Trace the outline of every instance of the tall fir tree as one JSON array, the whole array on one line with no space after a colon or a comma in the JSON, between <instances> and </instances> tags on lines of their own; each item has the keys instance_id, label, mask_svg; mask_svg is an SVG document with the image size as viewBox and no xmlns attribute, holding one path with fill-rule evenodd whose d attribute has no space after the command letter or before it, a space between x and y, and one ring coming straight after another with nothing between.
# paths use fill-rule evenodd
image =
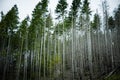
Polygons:
<instances>
[{"instance_id":1,"label":"tall fir tree","mask_svg":"<svg viewBox=\"0 0 120 80\"><path fill-rule=\"evenodd\" d=\"M89 19L89 14L90 16L91 12L89 5L90 4L88 0L84 0L83 2L82 13L86 15L86 19Z\"/></svg>"},{"instance_id":2,"label":"tall fir tree","mask_svg":"<svg viewBox=\"0 0 120 80\"><path fill-rule=\"evenodd\" d=\"M13 58L13 53L15 45L14 47L15 43L14 42L14 35L16 32L16 31L18 28L19 19L18 14L18 10L17 5L15 5L11 8L10 12L9 10L8 12L5 16L4 18L7 35L7 39L6 37L7 40L4 41L7 43L6 49L7 47L6 54L6 58L3 72L3 80L7 79L6 78L6 72L8 69L10 63L8 59L8 57Z\"/></svg>"},{"instance_id":3,"label":"tall fir tree","mask_svg":"<svg viewBox=\"0 0 120 80\"><path fill-rule=\"evenodd\" d=\"M5 16L3 12L1 12L1 16L0 27L0 45L1 43L0 48L0 52L4 49L5 41L5 40L7 36L7 29L5 25L5 21L4 18Z\"/></svg>"},{"instance_id":4,"label":"tall fir tree","mask_svg":"<svg viewBox=\"0 0 120 80\"><path fill-rule=\"evenodd\" d=\"M53 23L51 14L50 12L47 16L46 21L47 24L46 25L47 28L51 28L52 25L53 27Z\"/></svg>"},{"instance_id":5,"label":"tall fir tree","mask_svg":"<svg viewBox=\"0 0 120 80\"><path fill-rule=\"evenodd\" d=\"M66 1L67 0L59 0L59 2L58 3L55 11L58 15L57 19L58 18L62 17L66 14L64 13L67 13L66 8L67 10L67 5L68 5Z\"/></svg>"},{"instance_id":6,"label":"tall fir tree","mask_svg":"<svg viewBox=\"0 0 120 80\"><path fill-rule=\"evenodd\" d=\"M118 28L120 25L120 4L117 9L115 11L115 16L114 14L115 20L115 24Z\"/></svg>"},{"instance_id":7,"label":"tall fir tree","mask_svg":"<svg viewBox=\"0 0 120 80\"><path fill-rule=\"evenodd\" d=\"M72 5L70 9L69 15L70 19L71 21L73 17L74 21L76 19L79 8L80 8L81 0L73 0Z\"/></svg>"},{"instance_id":8,"label":"tall fir tree","mask_svg":"<svg viewBox=\"0 0 120 80\"><path fill-rule=\"evenodd\" d=\"M92 21L91 26L93 29L97 29L97 28L101 26L99 26L100 22L100 16L96 13L94 16L93 23Z\"/></svg>"},{"instance_id":9,"label":"tall fir tree","mask_svg":"<svg viewBox=\"0 0 120 80\"><path fill-rule=\"evenodd\" d=\"M113 29L115 26L115 21L113 17L111 15L108 19L108 21L109 29Z\"/></svg>"},{"instance_id":10,"label":"tall fir tree","mask_svg":"<svg viewBox=\"0 0 120 80\"><path fill-rule=\"evenodd\" d=\"M88 63L89 67L88 65L90 75L89 75L91 80L93 79L93 66L92 68L93 64L92 59L93 61L92 54L92 48L91 45L92 45L91 41L92 43L91 38L91 30L90 21L90 17L91 11L89 5L90 5L89 0L84 0L83 3L82 11L82 15L85 20L85 24L84 29L85 27L85 33L87 44L87 49L88 53L85 54L88 55L87 60L88 58Z\"/></svg>"},{"instance_id":11,"label":"tall fir tree","mask_svg":"<svg viewBox=\"0 0 120 80\"><path fill-rule=\"evenodd\" d=\"M46 15L48 4L48 0L43 0L37 4L32 14L32 18L31 23L29 29L29 40L30 46L28 47L33 47L35 40L36 36L36 32L39 32L39 36L42 36L43 31L44 27L44 26Z\"/></svg>"},{"instance_id":12,"label":"tall fir tree","mask_svg":"<svg viewBox=\"0 0 120 80\"><path fill-rule=\"evenodd\" d=\"M5 38L4 39L5 43L9 43L8 44L9 45L11 45L11 49L12 49L12 45L15 45L14 44L12 38L14 37L14 33L15 35L17 28L18 30L19 19L18 14L18 10L17 5L15 5L11 8L10 12L9 10L7 14L3 16L2 23L1 23L3 27L2 26L3 30L4 31L2 31ZM9 40L8 42L9 38L11 38L10 42ZM11 44L12 42L13 44ZM14 47L15 46L13 46L13 47ZM7 45L7 44L6 44L6 45Z\"/></svg>"},{"instance_id":13,"label":"tall fir tree","mask_svg":"<svg viewBox=\"0 0 120 80\"><path fill-rule=\"evenodd\" d=\"M77 15L78 17L78 12L80 8L81 2L81 0L73 0L70 10L68 16L69 17L65 19L65 25L66 25L68 29L72 26L72 22L74 24L76 21Z\"/></svg>"},{"instance_id":14,"label":"tall fir tree","mask_svg":"<svg viewBox=\"0 0 120 80\"><path fill-rule=\"evenodd\" d=\"M12 7L12 9L7 13L5 17L6 25L7 27L8 25L8 34L12 35L14 32L14 30L18 28L19 19L18 21L19 17L18 16L18 10L17 5L14 5L14 7Z\"/></svg>"}]
</instances>

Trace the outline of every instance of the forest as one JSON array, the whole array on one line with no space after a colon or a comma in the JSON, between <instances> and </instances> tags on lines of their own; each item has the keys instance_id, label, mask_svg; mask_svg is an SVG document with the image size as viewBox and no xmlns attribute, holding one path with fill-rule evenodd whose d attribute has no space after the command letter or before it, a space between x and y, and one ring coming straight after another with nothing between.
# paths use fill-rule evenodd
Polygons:
<instances>
[{"instance_id":1,"label":"forest","mask_svg":"<svg viewBox=\"0 0 120 80\"><path fill-rule=\"evenodd\" d=\"M59 0L55 10L56 17L54 20L50 10L48 10L49 0L41 0L35 7L32 12L31 19L27 14L25 19L21 21L18 15L19 11L17 5L14 5L5 15L3 11L1 12L0 29L0 80L120 80L120 5L115 9L112 16L109 15L107 0L104 0L101 2L102 16L99 13L97 8L94 16L91 16L92 13L89 0L73 0L69 11L67 10L68 4L66 0Z\"/></svg>"}]
</instances>

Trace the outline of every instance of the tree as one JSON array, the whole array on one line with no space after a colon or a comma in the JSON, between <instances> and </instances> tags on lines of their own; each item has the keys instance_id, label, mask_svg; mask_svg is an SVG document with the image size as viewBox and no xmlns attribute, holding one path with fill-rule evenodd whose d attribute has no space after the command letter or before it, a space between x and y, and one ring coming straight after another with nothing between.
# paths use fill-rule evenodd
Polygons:
<instances>
[{"instance_id":1,"label":"tree","mask_svg":"<svg viewBox=\"0 0 120 80\"><path fill-rule=\"evenodd\" d=\"M5 40L7 36L7 29L5 25L5 21L4 18L5 16L3 12L1 12L1 16L0 27L0 45L1 43L0 48L0 53L2 49L3 50L5 46Z\"/></svg>"},{"instance_id":2,"label":"tree","mask_svg":"<svg viewBox=\"0 0 120 80\"><path fill-rule=\"evenodd\" d=\"M115 17L114 15L115 19L115 23L118 28L120 25L120 4L115 12Z\"/></svg>"},{"instance_id":3,"label":"tree","mask_svg":"<svg viewBox=\"0 0 120 80\"><path fill-rule=\"evenodd\" d=\"M30 43L29 47L35 47L33 46L35 41L36 35L37 34L38 36L38 33L35 32L39 32L39 37L40 36L42 36L43 31L44 27L43 29L44 24L45 14L46 13L48 4L47 5L48 1L49 0L43 0L37 4L33 12L32 17L31 23L29 29L29 39L30 37L29 42Z\"/></svg>"},{"instance_id":4,"label":"tree","mask_svg":"<svg viewBox=\"0 0 120 80\"><path fill-rule=\"evenodd\" d=\"M1 12L1 22L3 20L5 16L2 10Z\"/></svg>"},{"instance_id":5,"label":"tree","mask_svg":"<svg viewBox=\"0 0 120 80\"><path fill-rule=\"evenodd\" d=\"M24 37L25 39L25 35L27 31L27 29L29 25L28 26L29 16L28 16L21 22L20 27L20 29L19 29L21 37Z\"/></svg>"},{"instance_id":6,"label":"tree","mask_svg":"<svg viewBox=\"0 0 120 80\"><path fill-rule=\"evenodd\" d=\"M0 25L0 27L1 25L0 30L3 30L1 31L2 33L3 38L4 36L3 42L4 40L3 44L4 42L7 43L7 41L9 46L10 45L8 41L6 40L8 39L9 41L9 37L10 39L11 37L10 44L12 40L12 37L15 33L17 31L15 31L18 27L19 20L17 19L19 19L18 14L18 10L17 5L14 5L9 12L5 15L4 16L3 12L1 13L2 17L2 19ZM12 48L12 44L11 43L11 48Z\"/></svg>"},{"instance_id":7,"label":"tree","mask_svg":"<svg viewBox=\"0 0 120 80\"><path fill-rule=\"evenodd\" d=\"M51 13L50 12L47 16L46 21L46 27L49 28L54 25L53 24Z\"/></svg>"},{"instance_id":8,"label":"tree","mask_svg":"<svg viewBox=\"0 0 120 80\"><path fill-rule=\"evenodd\" d=\"M81 3L81 0L73 0L71 8L71 11L69 13L69 17L73 17L75 19L77 17L77 13Z\"/></svg>"},{"instance_id":9,"label":"tree","mask_svg":"<svg viewBox=\"0 0 120 80\"><path fill-rule=\"evenodd\" d=\"M67 13L66 8L67 10L67 5L68 5L66 1L67 0L59 0L59 3L58 3L55 11L58 15L57 19L58 18L62 17L66 14L64 13Z\"/></svg>"},{"instance_id":10,"label":"tree","mask_svg":"<svg viewBox=\"0 0 120 80\"><path fill-rule=\"evenodd\" d=\"M18 10L17 5L14 5L14 7L12 7L12 9L7 13L5 17L6 25L7 27L8 25L8 35L12 35L15 31L14 30L18 28L18 22L19 24L18 18L19 20L18 14Z\"/></svg>"},{"instance_id":11,"label":"tree","mask_svg":"<svg viewBox=\"0 0 120 80\"><path fill-rule=\"evenodd\" d=\"M89 4L88 0L84 0L82 9L82 13L86 15L86 19L89 19L89 15L91 14L91 11L89 6L90 2Z\"/></svg>"},{"instance_id":12,"label":"tree","mask_svg":"<svg viewBox=\"0 0 120 80\"><path fill-rule=\"evenodd\" d=\"M93 76L93 69L92 65L93 67L92 58L92 51L91 44L92 46L91 39L91 33L90 20L90 16L89 18L91 11L89 5L90 4L88 0L84 0L83 3L82 11L82 15L85 15L83 16L85 19L85 27L84 25L85 29L85 34L87 37L86 41L87 39L87 46L88 54L87 52L88 58L88 64L89 66L88 65L90 75L89 75L91 80L92 80Z\"/></svg>"},{"instance_id":13,"label":"tree","mask_svg":"<svg viewBox=\"0 0 120 80\"><path fill-rule=\"evenodd\" d=\"M68 16L70 21L76 21L75 20L77 16L77 13L79 9L81 2L81 0L73 0L72 5L70 9L69 16ZM72 19L73 19L74 20L72 20Z\"/></svg>"},{"instance_id":14,"label":"tree","mask_svg":"<svg viewBox=\"0 0 120 80\"><path fill-rule=\"evenodd\" d=\"M14 34L15 34L17 29L18 29L19 20L17 19L19 19L18 14L18 10L17 5L14 5L10 11L6 14L5 19L7 28L8 40L9 40L10 39L10 44L9 43L9 41L8 42L8 46L9 44L10 46L11 44L11 49L14 49L14 45L15 45L13 40Z\"/></svg>"},{"instance_id":15,"label":"tree","mask_svg":"<svg viewBox=\"0 0 120 80\"><path fill-rule=\"evenodd\" d=\"M34 9L33 14L32 12L32 17L31 24L30 24L28 37L29 39L28 38L29 44L28 42L29 46L30 54L31 62L30 60L31 64L30 62L31 66L30 64L31 73L35 72L34 71L33 67L35 67L35 69L37 69L42 70L41 67L42 65L40 61L39 69L35 64L36 63L38 65L36 62L39 60L41 61L42 60L41 58L44 57L44 63L45 61L45 37L46 21L47 10L48 4L48 0L42 0L42 1L38 3ZM43 66L44 70L43 69L44 72L44 78L45 76L45 62L44 64L44 68ZM39 55L40 55L40 59L36 58L38 54ZM33 73L36 74L38 73ZM39 46L39 50L38 48Z\"/></svg>"},{"instance_id":16,"label":"tree","mask_svg":"<svg viewBox=\"0 0 120 80\"><path fill-rule=\"evenodd\" d=\"M20 43L22 44L19 44L24 46L22 46L23 48L24 49L25 49L25 46L27 40L26 39L28 35L28 31L29 23L28 25L29 17L28 15L21 23L18 31L16 32L18 33L20 38ZM24 51L26 50L24 50L22 50ZM24 45L23 45L23 44L24 44Z\"/></svg>"},{"instance_id":17,"label":"tree","mask_svg":"<svg viewBox=\"0 0 120 80\"><path fill-rule=\"evenodd\" d=\"M12 56L10 57L13 58L12 54L13 55L12 51L13 53L14 49L13 37L16 31L14 30L17 30L19 21L18 18L19 20L18 14L18 10L17 5L15 5L11 8L10 12L9 10L8 12L4 18L5 23L4 24L5 28L5 32L7 32L7 38L6 42L7 44L6 57L6 61L4 67L3 76L3 80L5 79L7 69L8 65L9 64L11 64L7 62L9 62L8 57L8 56Z\"/></svg>"},{"instance_id":18,"label":"tree","mask_svg":"<svg viewBox=\"0 0 120 80\"><path fill-rule=\"evenodd\" d=\"M5 28L6 30L5 22L4 18L5 16L3 12L1 12L1 16L0 27L0 33L1 31L0 37L4 36L6 32L4 31L6 31Z\"/></svg>"},{"instance_id":19,"label":"tree","mask_svg":"<svg viewBox=\"0 0 120 80\"><path fill-rule=\"evenodd\" d=\"M108 21L109 29L113 29L115 26L115 22L112 16L111 15L108 19Z\"/></svg>"},{"instance_id":20,"label":"tree","mask_svg":"<svg viewBox=\"0 0 120 80\"><path fill-rule=\"evenodd\" d=\"M28 28L29 25L28 24L29 17L28 16L21 22L19 30L17 32L17 36L19 36L19 42L18 46L19 44L19 49L18 50L19 56L17 62L17 66L18 64L17 69L17 75L16 79L19 80L20 73L21 65L22 63L23 65L22 61L25 62L22 60L22 56L24 52L27 52L27 45L28 47L27 42L28 30L27 32ZM25 54L24 53L24 55L25 55Z\"/></svg>"},{"instance_id":21,"label":"tree","mask_svg":"<svg viewBox=\"0 0 120 80\"><path fill-rule=\"evenodd\" d=\"M67 3L66 0L59 0L59 3L58 3L55 11L58 14L58 18L61 18L62 17L62 23L63 23L63 25L62 28L63 30L62 30L62 34L63 34L63 54L62 54L62 72L63 72L62 77L63 78L63 75L64 75L65 60L64 59L65 59L65 33L64 32L65 32L65 26L64 26L64 17L65 17L65 13L68 12L66 10L67 9L67 6L68 5ZM59 33L60 26L58 26L58 33ZM55 33L55 41L56 41L56 33ZM59 44L58 44L58 47L59 47ZM55 44L56 45L56 44ZM55 46L56 47L56 46ZM59 52L58 52L59 53Z\"/></svg>"},{"instance_id":22,"label":"tree","mask_svg":"<svg viewBox=\"0 0 120 80\"><path fill-rule=\"evenodd\" d=\"M91 22L91 26L93 29L97 29L97 28L101 26L99 26L100 22L100 18L98 14L95 14L94 17L92 24Z\"/></svg>"},{"instance_id":23,"label":"tree","mask_svg":"<svg viewBox=\"0 0 120 80\"><path fill-rule=\"evenodd\" d=\"M14 5L9 12L5 15L2 13L1 12L2 18L0 25L1 27L0 26L1 29L0 30L2 30L1 33L2 31L3 41L5 42L2 42L6 44L4 45L9 45L10 46L11 45L11 50L12 48L13 47L15 46L13 46L12 45L15 45L10 42L14 40L12 40L14 34L15 34L16 31L15 31L18 27L19 20L17 19L19 19L18 14L18 10L17 5ZM11 40L8 42L8 41L10 38ZM9 42L8 43L8 44L5 43Z\"/></svg>"},{"instance_id":24,"label":"tree","mask_svg":"<svg viewBox=\"0 0 120 80\"><path fill-rule=\"evenodd\" d=\"M58 3L55 11L58 15L57 19L58 18L62 18L63 22L62 20L63 25L63 29L62 27L63 30L63 34L64 32L64 21L65 13L67 13L66 8L67 10L67 5L68 5L66 1L67 0L59 0L59 3ZM59 29L60 29L60 28L59 27Z\"/></svg>"}]
</instances>

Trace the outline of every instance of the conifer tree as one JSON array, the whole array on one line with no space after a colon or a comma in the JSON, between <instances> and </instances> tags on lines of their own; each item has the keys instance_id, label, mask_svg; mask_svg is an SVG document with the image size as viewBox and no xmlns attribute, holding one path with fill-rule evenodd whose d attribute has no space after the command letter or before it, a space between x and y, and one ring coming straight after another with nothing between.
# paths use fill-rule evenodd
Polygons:
<instances>
[{"instance_id":1,"label":"conifer tree","mask_svg":"<svg viewBox=\"0 0 120 80\"><path fill-rule=\"evenodd\" d=\"M56 8L55 12L58 14L58 18L62 17L66 14L64 13L67 13L66 8L67 10L67 5L68 5L66 1L67 0L59 0L59 1Z\"/></svg>"},{"instance_id":2,"label":"conifer tree","mask_svg":"<svg viewBox=\"0 0 120 80\"><path fill-rule=\"evenodd\" d=\"M120 25L120 4L117 9L116 11L115 9L115 16L114 14L115 19L115 23L118 28Z\"/></svg>"},{"instance_id":3,"label":"conifer tree","mask_svg":"<svg viewBox=\"0 0 120 80\"><path fill-rule=\"evenodd\" d=\"M89 14L90 16L91 12L89 5L90 4L88 0L84 0L83 2L82 13L86 15L86 19L89 19Z\"/></svg>"},{"instance_id":4,"label":"conifer tree","mask_svg":"<svg viewBox=\"0 0 120 80\"><path fill-rule=\"evenodd\" d=\"M71 22L72 18L75 19L72 21L76 21L75 20L77 16L78 11L80 8L81 0L73 0L72 5L70 9L69 16Z\"/></svg>"},{"instance_id":5,"label":"conifer tree","mask_svg":"<svg viewBox=\"0 0 120 80\"><path fill-rule=\"evenodd\" d=\"M36 32L38 32L39 32L39 36L42 36L43 31L44 27L45 20L44 22L45 18L46 15L44 14L47 12L48 0L43 0L37 4L33 12L32 17L31 23L29 29L29 40L30 46L28 47L33 47L35 40L36 36ZM38 34L38 33L37 33L37 34Z\"/></svg>"},{"instance_id":6,"label":"conifer tree","mask_svg":"<svg viewBox=\"0 0 120 80\"><path fill-rule=\"evenodd\" d=\"M15 39L13 38L16 31L14 30L18 29L18 25L19 21L18 18L19 20L18 14L18 10L17 5L15 5L11 8L10 12L9 10L8 12L5 16L4 19L5 23L4 24L6 25L3 25L7 28L5 29L7 33L7 41L6 39L7 47L6 55L7 53L6 58L3 74L3 80L5 80L6 73L8 66L9 62L8 64L8 59L7 59L10 53L13 53L12 52L14 49L14 45L15 45L13 40ZM12 54L11 55L11 57L13 57Z\"/></svg>"},{"instance_id":7,"label":"conifer tree","mask_svg":"<svg viewBox=\"0 0 120 80\"><path fill-rule=\"evenodd\" d=\"M91 22L91 26L93 29L97 29L97 28L101 26L99 26L100 22L100 18L98 14L95 14L94 17L92 24Z\"/></svg>"},{"instance_id":8,"label":"conifer tree","mask_svg":"<svg viewBox=\"0 0 120 80\"><path fill-rule=\"evenodd\" d=\"M86 37L87 44L87 48L88 54L87 52L88 58L87 57L88 61L89 68L88 66L89 70L90 75L89 75L91 80L92 80L93 76L93 69L92 65L93 67L92 58L93 55L92 54L92 49L91 44L92 46L91 39L91 33L90 20L90 15L91 11L89 5L90 4L88 0L85 0L83 1L82 14L85 19L85 27L84 25L85 29L85 35L87 38ZM84 15L85 15L85 16L84 17Z\"/></svg>"},{"instance_id":9,"label":"conifer tree","mask_svg":"<svg viewBox=\"0 0 120 80\"><path fill-rule=\"evenodd\" d=\"M108 19L108 21L109 29L113 29L115 26L115 21L111 15Z\"/></svg>"},{"instance_id":10,"label":"conifer tree","mask_svg":"<svg viewBox=\"0 0 120 80\"><path fill-rule=\"evenodd\" d=\"M14 5L14 7L12 7L12 9L7 13L5 17L6 25L8 28L8 35L12 35L14 32L14 30L18 28L19 19L18 21L19 17L18 16L18 10L17 5Z\"/></svg>"}]
</instances>

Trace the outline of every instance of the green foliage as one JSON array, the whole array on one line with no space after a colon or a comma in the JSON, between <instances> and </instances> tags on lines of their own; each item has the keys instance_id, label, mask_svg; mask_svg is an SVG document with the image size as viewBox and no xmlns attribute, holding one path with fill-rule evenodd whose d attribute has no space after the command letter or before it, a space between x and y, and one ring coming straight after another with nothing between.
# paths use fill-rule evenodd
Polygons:
<instances>
[{"instance_id":1,"label":"green foliage","mask_svg":"<svg viewBox=\"0 0 120 80\"><path fill-rule=\"evenodd\" d=\"M69 13L69 19L70 21L74 21L75 20L77 16L77 13L79 9L81 2L81 0L73 0L70 12ZM73 18L74 20L72 20Z\"/></svg>"},{"instance_id":2,"label":"green foliage","mask_svg":"<svg viewBox=\"0 0 120 80\"><path fill-rule=\"evenodd\" d=\"M48 4L47 5L48 1L49 0L43 0L37 4L33 12L32 17L30 28L30 33L32 30L34 34L35 32L35 30L38 29L40 28L37 28L44 25L44 14L46 13Z\"/></svg>"},{"instance_id":3,"label":"green foliage","mask_svg":"<svg viewBox=\"0 0 120 80\"><path fill-rule=\"evenodd\" d=\"M58 14L59 14L57 18L59 18L63 16L67 11L66 10L68 4L67 4L66 0L59 0L59 4L58 2L55 12Z\"/></svg>"},{"instance_id":4,"label":"green foliage","mask_svg":"<svg viewBox=\"0 0 120 80\"><path fill-rule=\"evenodd\" d=\"M45 21L46 17L45 18L46 15L48 3L48 0L43 0L37 4L33 12L32 17L31 23L29 29L29 48L33 48L35 43L34 43L36 38L37 38L38 33L40 37L42 37L44 30L45 25Z\"/></svg>"},{"instance_id":5,"label":"green foliage","mask_svg":"<svg viewBox=\"0 0 120 80\"><path fill-rule=\"evenodd\" d=\"M5 21L5 23L8 28L7 28L9 33L7 33L12 35L14 31L14 30L18 28L18 22L19 24L18 18L19 20L18 14L18 10L17 5L13 5L15 6L13 7L12 8L6 15L4 19Z\"/></svg>"},{"instance_id":6,"label":"green foliage","mask_svg":"<svg viewBox=\"0 0 120 80\"><path fill-rule=\"evenodd\" d=\"M49 10L47 10L48 4L48 0L43 0L41 1L42 7L41 9L42 13L43 14Z\"/></svg>"},{"instance_id":7,"label":"green foliage","mask_svg":"<svg viewBox=\"0 0 120 80\"><path fill-rule=\"evenodd\" d=\"M120 4L115 12L115 24L118 26L120 26Z\"/></svg>"},{"instance_id":8,"label":"green foliage","mask_svg":"<svg viewBox=\"0 0 120 80\"><path fill-rule=\"evenodd\" d=\"M55 26L55 31L54 32L59 35L62 35L63 31L63 24L64 22L64 31L65 31L69 30L71 26L71 22L69 18L68 20L68 16L67 18L66 16L63 22L60 22L56 25Z\"/></svg>"},{"instance_id":9,"label":"green foliage","mask_svg":"<svg viewBox=\"0 0 120 80\"><path fill-rule=\"evenodd\" d=\"M17 32L20 32L21 37L24 37L24 39L27 33L27 31L29 24L28 26L29 17L28 16L21 22L19 31Z\"/></svg>"},{"instance_id":10,"label":"green foliage","mask_svg":"<svg viewBox=\"0 0 120 80\"><path fill-rule=\"evenodd\" d=\"M86 17L86 20L89 20L89 16L91 13L91 11L89 5L90 4L88 0L84 0L82 9L82 13L86 15L85 19Z\"/></svg>"},{"instance_id":11,"label":"green foliage","mask_svg":"<svg viewBox=\"0 0 120 80\"><path fill-rule=\"evenodd\" d=\"M50 61L47 63L49 63L48 66L51 71L52 72L54 72L55 66L58 70L57 65L59 65L61 64L61 59L60 55L52 55ZM52 73L52 74L53 74L54 73Z\"/></svg>"},{"instance_id":12,"label":"green foliage","mask_svg":"<svg viewBox=\"0 0 120 80\"><path fill-rule=\"evenodd\" d=\"M2 11L1 13L2 17L1 15L2 19L0 23L0 32L2 32L3 36L6 36L14 34L16 32L14 30L18 28L18 22L19 24L18 18L19 20L18 14L18 10L17 5L14 5L10 11L9 11L5 16Z\"/></svg>"},{"instance_id":13,"label":"green foliage","mask_svg":"<svg viewBox=\"0 0 120 80\"><path fill-rule=\"evenodd\" d=\"M53 23L51 14L49 14L46 19L46 27L49 28L49 27L53 26Z\"/></svg>"},{"instance_id":14,"label":"green foliage","mask_svg":"<svg viewBox=\"0 0 120 80\"><path fill-rule=\"evenodd\" d=\"M25 48L25 44L28 42L26 42L28 37L28 30L29 24L28 25L29 17L30 16L27 16L21 23L19 27L19 29L16 34L16 38L17 36L19 40L19 43L16 44L19 44L19 49L20 47L20 46L23 42L23 47L22 45L23 49Z\"/></svg>"},{"instance_id":15,"label":"green foliage","mask_svg":"<svg viewBox=\"0 0 120 80\"><path fill-rule=\"evenodd\" d=\"M60 63L61 61L61 57L60 56L56 54L57 55L50 54L49 56L49 60L47 60L47 54L46 52L44 56L43 54L42 57L41 62L42 60L41 64L41 68L42 68L41 70L42 74L41 75L42 77L44 72L46 75L48 73L51 77L52 74L53 76L53 74L55 70L54 70L56 66L57 69L57 65L58 65L62 64ZM44 71L44 67L46 72L48 72L46 73ZM44 62L44 57L45 55L45 60ZM45 65L44 66L44 64L45 64ZM50 73L51 73L51 74L50 75Z\"/></svg>"},{"instance_id":16,"label":"green foliage","mask_svg":"<svg viewBox=\"0 0 120 80\"><path fill-rule=\"evenodd\" d=\"M84 0L82 9L82 13L90 14L91 13L89 5L90 3L89 4L88 0Z\"/></svg>"},{"instance_id":17,"label":"green foliage","mask_svg":"<svg viewBox=\"0 0 120 80\"><path fill-rule=\"evenodd\" d=\"M27 73L24 72L24 74L30 74L31 77L36 78L37 73L42 73L42 75L38 77L44 76L43 75L43 73L47 74L49 73L53 74L55 70L59 68L62 63L62 53L60 53L64 51L64 48L69 51L65 51L65 56L67 58L66 52L71 54L70 49L72 49L68 47L69 45L73 45L74 48L74 39L73 40L73 44L70 44L71 40L74 36L71 38L67 35L62 32L66 31L71 29L69 27L78 25L79 26L83 26L88 22L84 20L89 20L89 16L91 12L89 5L89 0L84 0L82 9L82 13L79 14L82 16L80 16L83 21L83 24L82 21L81 20L77 22L80 22L81 22L81 25L76 24L78 17L77 19L79 12L80 8L81 0L73 0L68 17L65 16L67 12L67 8L68 4L67 4L66 0L59 0L59 2L57 6L55 11L58 15L57 19L58 18L62 18L64 20L59 22L58 23L58 24L53 27L52 28L53 24L51 13L47 15L48 9L47 11L48 5L48 0L41 0L35 7L32 14L32 18L30 22L29 21L29 17L27 17L20 23L19 24L18 9L16 5L14 5L9 12L5 15L1 11L1 18L2 18L0 22L0 57L2 57L6 58L10 57L11 61L11 64L8 60L8 65L12 64L13 65L17 65L13 67L15 67L20 65L20 72L23 76L23 66ZM120 6L119 6L115 13L115 17L109 17L108 22L109 26L113 29L115 25L120 25ZM94 19L91 23L92 28L94 29L98 29L100 22L100 17L98 14L94 14ZM83 43L81 41L86 42L83 40L87 40L87 37L78 36L76 35L82 34L80 35L84 35L81 30L80 34L79 31L77 30L75 31L79 33L75 35L75 40L77 41L76 39L81 38L77 43ZM114 75L105 80L112 80L116 79L116 80L120 78L118 75ZM83 44L86 46L82 46L85 48L87 48L87 43ZM92 42L96 45L97 47L97 43ZM63 43L66 46L62 47ZM81 46L80 45L80 50L83 47ZM1 46L3 50L2 51L1 53ZM96 42L96 39L92 40ZM57 55L59 51L60 55ZM62 34L64 35L61 39ZM78 45L75 43L76 47ZM10 68L11 70L15 68ZM79 47L79 45L78 48L74 50L77 50ZM84 15L86 16L84 19ZM102 34L100 34L101 38ZM93 34L93 38L95 37ZM69 33L72 34L72 32ZM76 29L77 29L77 28L73 28ZM114 39L114 34L113 37ZM69 40L67 39L70 38ZM21 56L21 61L20 59ZM45 73L44 71L45 68Z\"/></svg>"},{"instance_id":18,"label":"green foliage","mask_svg":"<svg viewBox=\"0 0 120 80\"><path fill-rule=\"evenodd\" d=\"M93 29L97 29L97 28L101 26L99 26L100 22L100 18L98 14L96 14L95 13L93 22L91 22L91 25Z\"/></svg>"},{"instance_id":19,"label":"green foliage","mask_svg":"<svg viewBox=\"0 0 120 80\"><path fill-rule=\"evenodd\" d=\"M111 15L108 19L108 21L109 29L113 29L115 27L115 23L113 17Z\"/></svg>"},{"instance_id":20,"label":"green foliage","mask_svg":"<svg viewBox=\"0 0 120 80\"><path fill-rule=\"evenodd\" d=\"M69 13L67 18L66 16L64 19L64 23L63 21L65 28L65 30L69 30L71 27L73 22L74 23L75 22L78 15L77 14L80 7L81 1L82 0L73 0Z\"/></svg>"},{"instance_id":21,"label":"green foliage","mask_svg":"<svg viewBox=\"0 0 120 80\"><path fill-rule=\"evenodd\" d=\"M58 35L62 35L63 31L63 30L62 26L63 28L63 23L61 22L62 23L58 23L55 27L54 35L56 33Z\"/></svg>"},{"instance_id":22,"label":"green foliage","mask_svg":"<svg viewBox=\"0 0 120 80\"><path fill-rule=\"evenodd\" d=\"M4 12L1 12L1 16L0 29L0 34L1 32L0 37L3 38L1 37L6 37L7 35L7 30L6 21L4 20L5 16L3 13Z\"/></svg>"},{"instance_id":23,"label":"green foliage","mask_svg":"<svg viewBox=\"0 0 120 80\"><path fill-rule=\"evenodd\" d=\"M10 44L11 45L11 49L15 49L14 48L15 43L12 43L13 40L15 36L16 32L16 31L18 28L19 21L18 18L19 20L18 14L18 10L17 5L14 5L11 9L11 11L10 9L6 15L5 15L2 13L1 12L2 17L1 15L2 19L0 23L0 33L1 31L0 38L2 39L2 43L0 40L2 46L5 48ZM11 39L8 43L9 38L11 38Z\"/></svg>"},{"instance_id":24,"label":"green foliage","mask_svg":"<svg viewBox=\"0 0 120 80\"><path fill-rule=\"evenodd\" d=\"M1 20L3 20L5 16L2 10L1 12Z\"/></svg>"}]
</instances>

